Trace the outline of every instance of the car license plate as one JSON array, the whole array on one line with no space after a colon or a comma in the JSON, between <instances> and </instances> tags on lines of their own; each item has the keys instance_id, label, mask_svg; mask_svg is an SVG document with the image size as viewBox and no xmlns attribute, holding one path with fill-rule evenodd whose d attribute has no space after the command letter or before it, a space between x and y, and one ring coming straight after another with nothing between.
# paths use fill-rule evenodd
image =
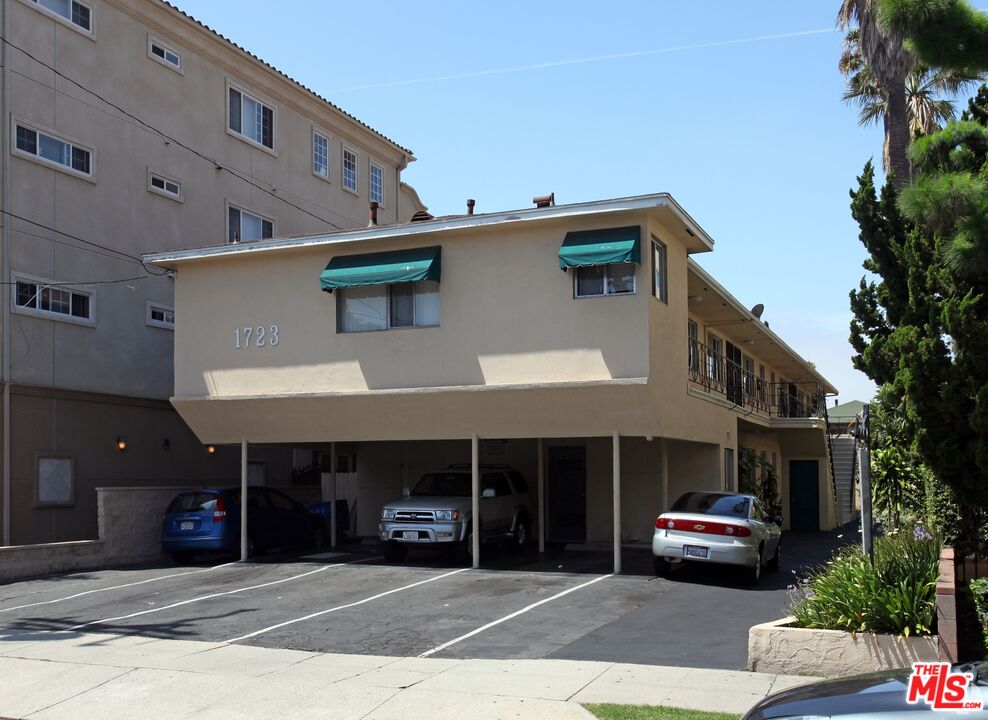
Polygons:
<instances>
[{"instance_id":1,"label":"car license plate","mask_svg":"<svg viewBox=\"0 0 988 720\"><path fill-rule=\"evenodd\" d=\"M194 526L194 521L182 521L180 525L180 529L184 531L185 530L193 530Z\"/></svg>"},{"instance_id":2,"label":"car license plate","mask_svg":"<svg viewBox=\"0 0 988 720\"><path fill-rule=\"evenodd\" d=\"M709 548L699 546L685 545L683 549L685 557L693 557L705 559L709 559Z\"/></svg>"},{"instance_id":3,"label":"car license plate","mask_svg":"<svg viewBox=\"0 0 988 720\"><path fill-rule=\"evenodd\" d=\"M408 541L416 541L419 539L419 535L418 531L404 531L402 534L402 539Z\"/></svg>"}]
</instances>

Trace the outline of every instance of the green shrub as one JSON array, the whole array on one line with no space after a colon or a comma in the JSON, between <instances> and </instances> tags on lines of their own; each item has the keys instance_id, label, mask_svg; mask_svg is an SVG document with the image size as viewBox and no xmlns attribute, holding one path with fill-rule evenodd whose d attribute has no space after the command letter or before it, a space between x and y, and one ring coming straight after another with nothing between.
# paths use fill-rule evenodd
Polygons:
<instances>
[{"instance_id":1,"label":"green shrub","mask_svg":"<svg viewBox=\"0 0 988 720\"><path fill-rule=\"evenodd\" d=\"M988 578L981 578L973 581L969 584L969 589L973 597L979 623L982 629L986 647L988 644Z\"/></svg>"},{"instance_id":2,"label":"green shrub","mask_svg":"<svg viewBox=\"0 0 988 720\"><path fill-rule=\"evenodd\" d=\"M840 552L822 568L790 587L790 611L801 627L859 632L893 633L907 636L932 633L936 613L936 582L939 575L939 558L943 544L918 525L912 532L898 531L877 539L874 548L874 563L858 548L849 548Z\"/></svg>"}]
</instances>

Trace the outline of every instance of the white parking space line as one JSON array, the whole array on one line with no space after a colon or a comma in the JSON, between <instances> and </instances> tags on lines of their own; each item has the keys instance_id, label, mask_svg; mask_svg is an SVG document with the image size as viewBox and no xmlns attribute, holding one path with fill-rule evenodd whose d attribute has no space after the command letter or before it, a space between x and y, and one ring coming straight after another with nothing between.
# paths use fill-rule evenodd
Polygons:
<instances>
[{"instance_id":1,"label":"white parking space line","mask_svg":"<svg viewBox=\"0 0 988 720\"><path fill-rule=\"evenodd\" d=\"M428 657L485 631L493 627L510 620L538 607L576 591L594 584L613 576L613 574L607 574L558 593L550 597L538 601L510 614L486 624L474 630L442 644L419 655L420 658Z\"/></svg>"},{"instance_id":2,"label":"white parking space line","mask_svg":"<svg viewBox=\"0 0 988 720\"><path fill-rule=\"evenodd\" d=\"M232 595L272 586L299 579L346 565L380 559L380 557L370 557L343 563L326 565L307 572L281 579L246 587L201 596L158 607L119 616L92 621L63 629L49 632L56 633L76 631L91 626L130 619L137 617L160 612L195 603L220 597Z\"/></svg>"},{"instance_id":3,"label":"white parking space line","mask_svg":"<svg viewBox=\"0 0 988 720\"><path fill-rule=\"evenodd\" d=\"M393 594L455 575L473 568L462 568L380 593L363 599L310 614L305 616L290 620L237 637L224 641L226 643L233 643L248 639L294 624L302 622L331 613L362 605Z\"/></svg>"},{"instance_id":4,"label":"white parking space line","mask_svg":"<svg viewBox=\"0 0 988 720\"><path fill-rule=\"evenodd\" d=\"M237 562L230 562L202 569L181 572L113 586L85 591L52 600L41 601L0 609L0 613L4 613L27 608L57 603L89 595L142 585L162 580L207 572L217 569L237 564Z\"/></svg>"}]
</instances>

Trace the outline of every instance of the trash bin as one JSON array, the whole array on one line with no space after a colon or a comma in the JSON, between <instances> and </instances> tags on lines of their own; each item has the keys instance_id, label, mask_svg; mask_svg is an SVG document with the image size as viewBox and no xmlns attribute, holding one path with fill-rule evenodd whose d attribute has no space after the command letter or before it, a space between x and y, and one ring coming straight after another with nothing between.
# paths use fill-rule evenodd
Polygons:
<instances>
[{"instance_id":1,"label":"trash bin","mask_svg":"<svg viewBox=\"0 0 988 720\"><path fill-rule=\"evenodd\" d=\"M339 497L336 502L336 538L337 542L341 541L346 533L350 530L350 518L347 500ZM331 530L331 501L316 503L306 506L309 510L323 517L328 536Z\"/></svg>"}]
</instances>

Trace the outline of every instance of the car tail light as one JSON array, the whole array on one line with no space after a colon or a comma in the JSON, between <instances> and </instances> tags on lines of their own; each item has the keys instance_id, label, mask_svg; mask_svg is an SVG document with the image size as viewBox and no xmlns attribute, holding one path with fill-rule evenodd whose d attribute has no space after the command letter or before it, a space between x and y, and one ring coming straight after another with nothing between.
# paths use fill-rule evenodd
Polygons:
<instances>
[{"instance_id":1,"label":"car tail light","mask_svg":"<svg viewBox=\"0 0 988 720\"><path fill-rule=\"evenodd\" d=\"M673 519L660 516L656 521L655 525L657 529L673 530L678 528L680 531L705 534L722 535L732 537L751 537L751 531L747 526L718 522L683 519Z\"/></svg>"},{"instance_id":2,"label":"car tail light","mask_svg":"<svg viewBox=\"0 0 988 720\"><path fill-rule=\"evenodd\" d=\"M220 522L224 521L226 516L225 501L224 496L219 495L217 499L215 509L213 515L213 522Z\"/></svg>"}]
</instances>

